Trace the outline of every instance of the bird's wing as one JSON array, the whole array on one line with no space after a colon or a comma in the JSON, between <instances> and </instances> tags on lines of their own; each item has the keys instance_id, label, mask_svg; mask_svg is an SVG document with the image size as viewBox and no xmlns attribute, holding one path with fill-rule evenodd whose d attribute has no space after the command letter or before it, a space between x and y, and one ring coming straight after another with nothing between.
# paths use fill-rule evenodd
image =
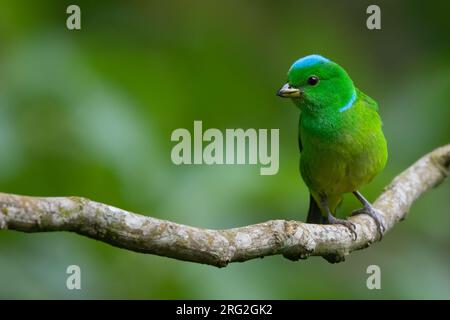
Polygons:
<instances>
[{"instance_id":1,"label":"bird's wing","mask_svg":"<svg viewBox=\"0 0 450 320\"><path fill-rule=\"evenodd\" d=\"M358 89L357 90L359 100L364 104L362 105L364 105L376 111L378 111L378 103L370 97Z\"/></svg>"},{"instance_id":2,"label":"bird's wing","mask_svg":"<svg viewBox=\"0 0 450 320\"><path fill-rule=\"evenodd\" d=\"M302 152L303 148L300 134L300 128L301 116L300 114L298 129L298 144L300 152Z\"/></svg>"}]
</instances>

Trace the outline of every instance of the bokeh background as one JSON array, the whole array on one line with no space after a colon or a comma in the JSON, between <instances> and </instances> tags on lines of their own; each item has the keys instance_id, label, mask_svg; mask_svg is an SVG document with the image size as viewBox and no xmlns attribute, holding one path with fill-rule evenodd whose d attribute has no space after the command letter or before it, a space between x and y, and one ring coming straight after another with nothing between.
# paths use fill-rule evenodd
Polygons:
<instances>
[{"instance_id":1,"label":"bokeh background","mask_svg":"<svg viewBox=\"0 0 450 320\"><path fill-rule=\"evenodd\" d=\"M0 1L0 191L39 196L78 195L140 213L191 225L209 228L228 228L275 219L305 219L309 194L298 173L297 129L298 111L289 101L277 98L274 93L284 83L288 67L296 58L313 53L325 55L345 67L359 88L378 101L389 145L390 159L385 171L361 191L372 201L393 177L425 153L450 141L450 74L448 1L376 1L382 11L382 30L371 31L366 28L366 8L373 1L103 1L20 1ZM407 219L369 249L352 253L344 263L332 265L319 257L293 263L278 256L231 265L222 269L127 251L70 233L25 234L12 231L0 231L0 298L193 298L260 298L269 299L356 298L395 299L450 298L450 182L427 193L414 204ZM280 128L280 170L276 176L259 176L259 166L175 166L170 162L171 134L175 128L192 128L194 120L202 120L205 128ZM66 30L66 7L73 2L81 6L82 31ZM82 271L82 291L66 290L66 266L78 264ZM372 264L380 265L382 273L382 290L366 289L366 268ZM348 196L341 210L354 210L359 204Z\"/></svg>"}]
</instances>

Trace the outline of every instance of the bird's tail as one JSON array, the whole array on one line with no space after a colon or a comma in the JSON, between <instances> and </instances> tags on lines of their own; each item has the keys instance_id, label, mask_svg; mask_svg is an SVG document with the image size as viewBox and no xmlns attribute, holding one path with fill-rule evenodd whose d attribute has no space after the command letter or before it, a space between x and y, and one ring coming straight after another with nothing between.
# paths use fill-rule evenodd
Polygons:
<instances>
[{"instance_id":1,"label":"bird's tail","mask_svg":"<svg viewBox=\"0 0 450 320\"><path fill-rule=\"evenodd\" d=\"M310 203L306 223L323 224L325 221L325 217L322 216L321 210L313 196L310 193Z\"/></svg>"}]
</instances>

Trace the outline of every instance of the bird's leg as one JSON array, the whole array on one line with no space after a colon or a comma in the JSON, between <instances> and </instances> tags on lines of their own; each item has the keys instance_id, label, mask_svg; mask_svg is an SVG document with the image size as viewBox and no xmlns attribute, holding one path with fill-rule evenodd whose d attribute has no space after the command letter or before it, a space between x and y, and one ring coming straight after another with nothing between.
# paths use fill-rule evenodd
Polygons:
<instances>
[{"instance_id":1,"label":"bird's leg","mask_svg":"<svg viewBox=\"0 0 450 320\"><path fill-rule=\"evenodd\" d=\"M381 216L377 211L363 196L360 192L356 191L352 192L358 200L362 203L364 207L353 212L352 215L365 214L366 214L373 218L376 224L381 237L382 237L385 230L385 227L382 220Z\"/></svg>"},{"instance_id":2,"label":"bird's leg","mask_svg":"<svg viewBox=\"0 0 450 320\"><path fill-rule=\"evenodd\" d=\"M355 225L351 222L347 220L334 217L332 214L328 204L328 200L326 196L321 196L320 199L322 208L326 211L329 225L330 224L338 224L343 225L348 228L350 232L353 239L355 240L357 239L357 235L355 231Z\"/></svg>"}]
</instances>

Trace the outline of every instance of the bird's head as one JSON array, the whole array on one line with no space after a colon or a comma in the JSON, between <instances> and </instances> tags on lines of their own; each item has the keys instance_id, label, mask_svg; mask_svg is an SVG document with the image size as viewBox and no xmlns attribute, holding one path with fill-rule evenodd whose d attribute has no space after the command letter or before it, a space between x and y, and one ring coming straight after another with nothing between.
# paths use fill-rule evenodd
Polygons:
<instances>
[{"instance_id":1,"label":"bird's head","mask_svg":"<svg viewBox=\"0 0 450 320\"><path fill-rule=\"evenodd\" d=\"M344 69L337 64L322 56L318 55L308 55L296 61L289 69L287 82L282 88L278 90L277 95L281 97L290 98L303 112L312 113L335 111L343 111L350 106L356 98L356 90L352 81Z\"/></svg>"}]
</instances>

